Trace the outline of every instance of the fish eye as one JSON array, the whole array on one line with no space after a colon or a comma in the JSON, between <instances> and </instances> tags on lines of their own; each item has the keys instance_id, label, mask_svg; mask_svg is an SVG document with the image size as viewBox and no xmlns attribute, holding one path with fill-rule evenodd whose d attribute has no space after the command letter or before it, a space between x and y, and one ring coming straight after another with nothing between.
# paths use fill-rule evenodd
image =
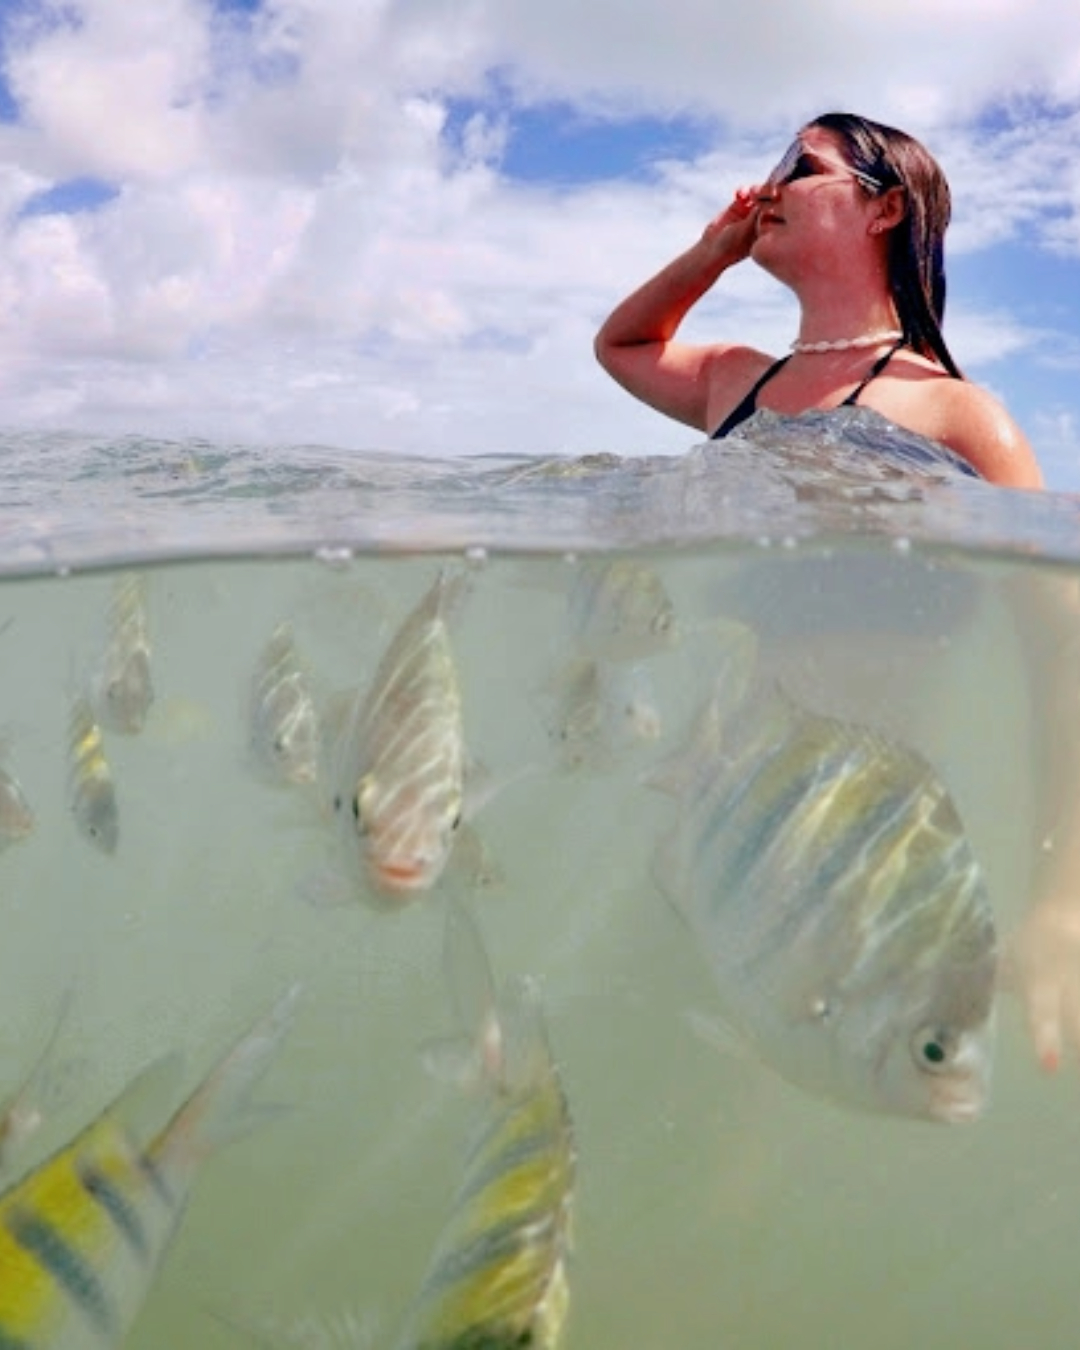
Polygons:
<instances>
[{"instance_id":1,"label":"fish eye","mask_svg":"<svg viewBox=\"0 0 1080 1350\"><path fill-rule=\"evenodd\" d=\"M912 1038L911 1047L913 1056L920 1067L930 1072L940 1071L947 1067L952 1053L951 1038L948 1032L939 1027L925 1027L919 1029Z\"/></svg>"},{"instance_id":2,"label":"fish eye","mask_svg":"<svg viewBox=\"0 0 1080 1350\"><path fill-rule=\"evenodd\" d=\"M350 802L351 809L357 829L357 833L363 835L366 831L366 822L364 821L359 793L352 795Z\"/></svg>"}]
</instances>

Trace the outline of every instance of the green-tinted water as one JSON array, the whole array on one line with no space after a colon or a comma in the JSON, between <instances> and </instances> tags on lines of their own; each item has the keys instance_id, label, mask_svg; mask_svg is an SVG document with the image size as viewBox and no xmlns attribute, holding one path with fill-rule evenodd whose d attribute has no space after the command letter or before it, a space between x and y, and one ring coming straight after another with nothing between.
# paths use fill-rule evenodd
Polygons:
<instances>
[{"instance_id":1,"label":"green-tinted water","mask_svg":"<svg viewBox=\"0 0 1080 1350\"><path fill-rule=\"evenodd\" d=\"M729 1347L1072 1347L1077 1339L1074 1255L1080 1231L1080 1081L1040 1075L1016 1005L1002 1002L993 1101L978 1124L952 1127L853 1114L792 1089L754 1061L704 1043L688 1017L714 1006L713 977L688 931L654 888L651 858L677 807L641 783L642 772L682 738L724 651L711 621L733 615L759 631L763 662L805 706L877 727L923 751L951 788L986 873L999 926L1006 932L1024 910L1034 849L1029 686L1012 606L1020 564L902 549L883 539L843 547L710 548L641 555L673 598L683 638L645 662L661 734L643 739L608 769L559 770L545 726L545 681L569 654L565 597L580 568L569 559L492 557L479 567L453 628L470 752L504 785L476 818L496 876L473 904L497 974L539 977L553 1046L575 1122L579 1159L567 1347ZM67 804L66 747L70 697L97 654L114 581L110 572L6 581L0 594L7 760L39 817L34 835L0 855L2 1084L14 1089L70 989L72 1011L61 1029L55 1105L16 1161L27 1167L73 1135L148 1059L181 1048L192 1085L248 1020L295 979L305 987L297 1024L258 1095L290 1109L208 1161L176 1240L128 1343L135 1348L249 1346L240 1324L273 1344L391 1346L452 1203L478 1102L425 1071L421 1045L453 1029L442 962L443 893L388 913L361 903L315 903L336 848L328 822L301 793L266 786L251 770L244 703L259 653L277 623L288 619L322 690L366 685L390 636L436 575L439 558L365 557L340 567L307 558L162 565L145 569L156 702L140 736L105 735L119 795L120 845L108 858L78 834ZM320 1339L312 1323L353 1313L354 1339Z\"/></svg>"}]
</instances>

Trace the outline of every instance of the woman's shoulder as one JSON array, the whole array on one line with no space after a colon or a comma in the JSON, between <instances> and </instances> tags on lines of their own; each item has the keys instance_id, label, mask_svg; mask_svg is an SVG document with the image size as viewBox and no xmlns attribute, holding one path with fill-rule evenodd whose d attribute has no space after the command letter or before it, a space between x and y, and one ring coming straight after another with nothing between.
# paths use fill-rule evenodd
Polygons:
<instances>
[{"instance_id":1,"label":"woman's shoulder","mask_svg":"<svg viewBox=\"0 0 1080 1350\"><path fill-rule=\"evenodd\" d=\"M905 352L890 371L893 377L881 390L883 399L878 411L914 431L946 446L964 458L988 481L1007 486L1038 488L1044 483L1030 443L1001 401L986 388L974 382L952 376L931 361L915 353Z\"/></svg>"}]
</instances>

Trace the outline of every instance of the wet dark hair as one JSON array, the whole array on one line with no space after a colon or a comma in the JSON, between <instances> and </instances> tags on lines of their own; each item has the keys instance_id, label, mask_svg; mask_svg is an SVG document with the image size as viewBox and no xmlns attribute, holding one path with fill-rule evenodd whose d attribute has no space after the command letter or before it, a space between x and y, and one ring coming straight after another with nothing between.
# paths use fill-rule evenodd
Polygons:
<instances>
[{"instance_id":1,"label":"wet dark hair","mask_svg":"<svg viewBox=\"0 0 1080 1350\"><path fill-rule=\"evenodd\" d=\"M904 132L854 114L834 112L818 116L807 125L835 133L852 168L881 182L881 193L896 185L904 189L907 204L904 218L889 233L888 267L890 287L906 342L914 350L936 361L954 377L964 378L949 351L941 331L945 306L944 236L951 216L951 196L946 178L936 160L921 143Z\"/></svg>"}]
</instances>

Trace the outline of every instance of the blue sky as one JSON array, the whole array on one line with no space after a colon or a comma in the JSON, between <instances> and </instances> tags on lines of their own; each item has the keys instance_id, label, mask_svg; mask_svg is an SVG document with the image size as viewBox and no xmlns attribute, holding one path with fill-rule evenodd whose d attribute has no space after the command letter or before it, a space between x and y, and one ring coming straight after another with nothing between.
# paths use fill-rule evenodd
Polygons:
<instances>
[{"instance_id":1,"label":"blue sky","mask_svg":"<svg viewBox=\"0 0 1080 1350\"><path fill-rule=\"evenodd\" d=\"M801 122L826 108L852 108L919 134L941 160L954 189L947 338L964 369L1004 398L1031 437L1053 486L1080 491L1080 7L1055 0L917 0L878 14L857 0L816 7L785 0L737 10L705 0L545 0L190 0L67 0L0 3L0 419L4 424L251 440L319 442L401 452L679 452L696 437L635 403L596 368L590 346L597 325L620 297L692 242L738 184L761 177ZM798 322L791 296L750 264L728 275L687 321L687 336L741 340L780 353Z\"/></svg>"}]
</instances>

